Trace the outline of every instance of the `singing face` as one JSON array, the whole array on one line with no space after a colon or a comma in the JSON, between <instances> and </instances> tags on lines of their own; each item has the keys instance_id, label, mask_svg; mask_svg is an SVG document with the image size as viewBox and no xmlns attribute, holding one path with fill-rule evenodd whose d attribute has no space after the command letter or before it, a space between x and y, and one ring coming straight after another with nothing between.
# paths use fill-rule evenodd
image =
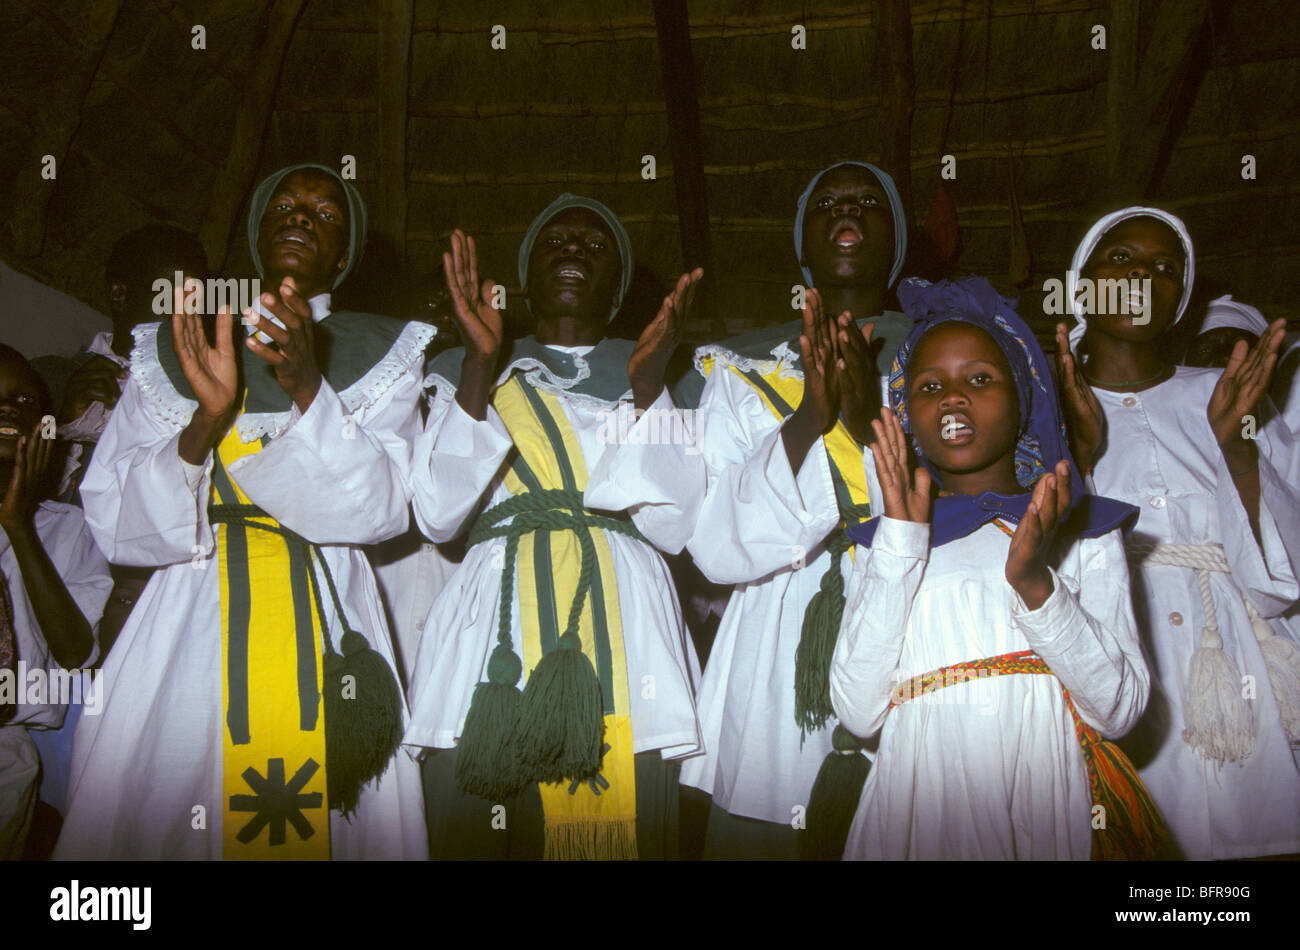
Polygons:
<instances>
[{"instance_id":1,"label":"singing face","mask_svg":"<svg viewBox=\"0 0 1300 950\"><path fill-rule=\"evenodd\" d=\"M608 226L598 213L586 208L569 208L557 214L543 226L530 252L527 275L527 292L534 311L541 317L571 316L604 325L610 314L622 275L622 260L617 246Z\"/></svg>"},{"instance_id":2,"label":"singing face","mask_svg":"<svg viewBox=\"0 0 1300 950\"><path fill-rule=\"evenodd\" d=\"M19 438L24 437L31 438L44 413L49 410L49 397L41 379L26 361L14 351L0 354L0 464L14 462Z\"/></svg>"},{"instance_id":3,"label":"singing face","mask_svg":"<svg viewBox=\"0 0 1300 950\"><path fill-rule=\"evenodd\" d=\"M950 322L935 327L921 338L908 364L907 411L911 429L923 454L941 474L969 475L974 473L1009 470L1014 474L1014 456L1020 428L1019 402L1011 369L1001 349L985 331L968 323Z\"/></svg>"},{"instance_id":4,"label":"singing face","mask_svg":"<svg viewBox=\"0 0 1300 950\"><path fill-rule=\"evenodd\" d=\"M1107 231L1091 255L1080 276L1093 281L1094 288L1100 280L1150 280L1150 300L1139 289L1129 300L1128 313L1089 315L1089 330L1131 342L1155 341L1175 320L1183 289L1185 258L1182 242L1172 228L1156 218L1138 217L1122 221Z\"/></svg>"},{"instance_id":5,"label":"singing face","mask_svg":"<svg viewBox=\"0 0 1300 950\"><path fill-rule=\"evenodd\" d=\"M832 168L822 176L809 198L803 222L803 246L804 262L811 272L816 287L840 286L885 285L892 269L894 253L894 225L887 192L869 169L853 165Z\"/></svg>"},{"instance_id":6,"label":"singing face","mask_svg":"<svg viewBox=\"0 0 1300 950\"><path fill-rule=\"evenodd\" d=\"M318 169L300 169L289 174L279 183L261 219L258 237L258 251L268 279L277 283L285 276L293 276L302 296L307 297L330 290L337 275L346 268L348 261L349 220L347 199L339 182L332 176Z\"/></svg>"}]
</instances>

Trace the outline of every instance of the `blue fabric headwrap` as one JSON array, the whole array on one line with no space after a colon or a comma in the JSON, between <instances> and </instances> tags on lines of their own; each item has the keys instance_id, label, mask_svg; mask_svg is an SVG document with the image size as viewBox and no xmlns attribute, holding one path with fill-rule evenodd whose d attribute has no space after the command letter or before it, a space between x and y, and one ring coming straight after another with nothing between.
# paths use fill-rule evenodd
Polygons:
<instances>
[{"instance_id":1,"label":"blue fabric headwrap","mask_svg":"<svg viewBox=\"0 0 1300 950\"><path fill-rule=\"evenodd\" d=\"M977 496L944 495L935 500L931 541L934 547L965 536L999 516L1018 523L1027 510L1033 485L1062 459L1070 461L1071 506L1067 530L1078 536L1095 537L1114 529L1138 513L1135 507L1112 499L1088 494L1069 451L1063 415L1045 356L1031 330L1014 310L1014 302L1004 298L982 277L933 284L917 279L906 279L897 291L904 312L916 322L897 353L889 377L889 401L905 433L912 435L907 413L908 364L925 333L947 322L966 322L986 332L1000 348L1011 370L1019 402L1020 434L1015 455L1016 478L1026 493L1006 496L990 491ZM849 536L857 543L870 545L878 518L850 528ZM913 435L912 443L920 461L938 481L939 474L922 453Z\"/></svg>"},{"instance_id":2,"label":"blue fabric headwrap","mask_svg":"<svg viewBox=\"0 0 1300 950\"><path fill-rule=\"evenodd\" d=\"M319 170L333 177L339 184L348 204L349 245L347 266L335 277L332 287L337 288L358 263L364 249L367 230L367 215L365 205L357 188L333 169L320 164L304 163L283 168L264 179L254 191L250 200L247 229L250 252L255 269L260 277L265 277L265 271L257 248L259 231L263 215L280 182L292 172L307 169Z\"/></svg>"},{"instance_id":3,"label":"blue fabric headwrap","mask_svg":"<svg viewBox=\"0 0 1300 950\"><path fill-rule=\"evenodd\" d=\"M811 272L803 263L803 243L804 219L808 201L821 178L828 172L844 166L854 166L867 169L875 176L887 194L894 226L895 254L889 278L889 286L893 285L903 266L907 246L908 228L902 201L895 182L887 172L870 163L855 161L842 161L834 164L819 172L814 176L798 199L794 230L794 239L796 258L799 262L806 287L814 286Z\"/></svg>"},{"instance_id":4,"label":"blue fabric headwrap","mask_svg":"<svg viewBox=\"0 0 1300 950\"><path fill-rule=\"evenodd\" d=\"M634 271L634 261L630 238L626 229L619 218L605 205L599 201L588 197L563 193L534 218L525 235L518 254L518 274L521 289L527 286L527 272L530 255L542 228L556 215L571 208L585 208L598 214L607 225L620 253L622 270L619 288L609 317L610 321L616 315L631 283ZM531 302L526 301L531 312Z\"/></svg>"}]
</instances>

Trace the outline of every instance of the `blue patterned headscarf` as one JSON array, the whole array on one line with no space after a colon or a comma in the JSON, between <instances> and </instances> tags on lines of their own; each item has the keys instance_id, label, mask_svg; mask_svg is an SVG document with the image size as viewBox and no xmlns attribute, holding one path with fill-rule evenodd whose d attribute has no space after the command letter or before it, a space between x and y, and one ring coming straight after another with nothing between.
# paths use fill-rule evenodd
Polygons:
<instances>
[{"instance_id":1,"label":"blue patterned headscarf","mask_svg":"<svg viewBox=\"0 0 1300 950\"><path fill-rule=\"evenodd\" d=\"M1014 302L1003 298L984 277L973 277L933 284L912 277L899 286L898 295L905 314L914 320L913 328L896 355L889 377L890 406L899 417L904 431L911 434L906 405L908 385L907 365L924 335L937 326L950 322L965 322L977 327L990 335L1004 355L1011 370L1020 406L1020 435L1016 451L1016 478L1027 490L1062 458L1069 458L1063 418L1044 354L1030 329L1014 310ZM1082 484L1075 473L1071 490L1082 492ZM937 477L935 473L913 440L918 456Z\"/></svg>"},{"instance_id":2,"label":"blue patterned headscarf","mask_svg":"<svg viewBox=\"0 0 1300 950\"><path fill-rule=\"evenodd\" d=\"M902 269L906 252L908 236L908 225L902 201L895 182L889 174L873 164L857 161L841 161L828 166L814 176L798 199L794 230L794 239L796 258L799 262L806 287L814 286L811 272L803 263L804 218L811 195L824 175L835 169L846 166L854 166L868 169L877 179L887 195L893 220L895 255L889 278L889 286L893 285Z\"/></svg>"},{"instance_id":3,"label":"blue patterned headscarf","mask_svg":"<svg viewBox=\"0 0 1300 950\"><path fill-rule=\"evenodd\" d=\"M1111 499L1089 495L1069 451L1063 415L1046 358L1033 333L1014 309L1014 302L1002 297L984 277L972 277L933 284L915 278L903 281L897 293L904 312L916 322L897 353L888 380L889 403L912 442L918 458L938 481L939 475L916 442L907 416L908 364L922 338L933 328L954 321L976 326L992 338L1006 358L1018 396L1020 431L1015 454L1015 477L1026 493L1010 497L987 491L979 496L943 496L936 500L931 545L940 545L970 533L997 515L1017 520L1026 512L1034 483L1063 459L1070 461L1071 511L1082 516L1071 524L1076 534L1092 538L1118 526L1138 511L1131 506ZM850 529L850 538L869 545L877 523L875 519Z\"/></svg>"}]
</instances>

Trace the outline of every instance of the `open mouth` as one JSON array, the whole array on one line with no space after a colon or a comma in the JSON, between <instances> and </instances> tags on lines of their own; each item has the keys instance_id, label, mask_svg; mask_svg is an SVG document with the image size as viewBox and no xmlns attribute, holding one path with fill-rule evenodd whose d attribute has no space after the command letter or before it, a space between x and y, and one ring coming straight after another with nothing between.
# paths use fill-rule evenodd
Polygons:
<instances>
[{"instance_id":1,"label":"open mouth","mask_svg":"<svg viewBox=\"0 0 1300 950\"><path fill-rule=\"evenodd\" d=\"M19 428L10 424L0 424L0 438L18 438L21 434Z\"/></svg>"},{"instance_id":2,"label":"open mouth","mask_svg":"<svg viewBox=\"0 0 1300 950\"><path fill-rule=\"evenodd\" d=\"M841 248L856 248L862 243L864 237L861 229L857 222L851 219L842 219L833 226L832 241L835 245Z\"/></svg>"},{"instance_id":3,"label":"open mouth","mask_svg":"<svg viewBox=\"0 0 1300 950\"><path fill-rule=\"evenodd\" d=\"M297 228L286 228L278 232L275 236L273 243L306 249L314 249L314 244L307 232Z\"/></svg>"},{"instance_id":4,"label":"open mouth","mask_svg":"<svg viewBox=\"0 0 1300 950\"><path fill-rule=\"evenodd\" d=\"M966 445L975 438L975 432L968 418L961 414L946 414L941 418L940 435L948 445Z\"/></svg>"},{"instance_id":5,"label":"open mouth","mask_svg":"<svg viewBox=\"0 0 1300 950\"><path fill-rule=\"evenodd\" d=\"M581 265L571 262L565 262L557 266L552 273L554 278L558 280L581 282L587 281L587 273Z\"/></svg>"}]
</instances>

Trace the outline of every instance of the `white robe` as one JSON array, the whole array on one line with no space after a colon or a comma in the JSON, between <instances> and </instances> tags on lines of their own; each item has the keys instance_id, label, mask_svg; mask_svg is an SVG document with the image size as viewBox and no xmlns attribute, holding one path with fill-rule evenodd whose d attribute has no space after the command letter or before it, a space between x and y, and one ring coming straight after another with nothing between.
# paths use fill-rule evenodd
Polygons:
<instances>
[{"instance_id":1,"label":"white robe","mask_svg":"<svg viewBox=\"0 0 1300 950\"><path fill-rule=\"evenodd\" d=\"M1134 577L1134 603L1156 684L1149 712L1133 736L1155 752L1144 762L1136 745L1132 756L1147 786L1168 820L1183 851L1189 858L1220 859L1300 851L1300 775L1287 743L1259 648L1241 598L1246 591L1262 617L1278 617L1300 597L1300 448L1281 419L1275 417L1258 428L1262 552L1254 538L1246 514L1206 418L1206 407L1221 370L1179 367L1171 380L1136 394L1094 389L1107 420L1107 445L1093 472L1097 492L1136 504L1142 511L1134 534L1153 540L1176 544L1222 543L1233 575L1209 574L1224 649L1233 657L1242 675L1254 677L1258 734L1255 752L1242 766L1229 763L1219 767L1198 757L1181 737L1188 665L1206 621L1193 569L1155 566ZM1285 623L1273 622L1276 635L1288 635Z\"/></svg>"},{"instance_id":2,"label":"white robe","mask_svg":"<svg viewBox=\"0 0 1300 950\"><path fill-rule=\"evenodd\" d=\"M672 578L662 557L646 544L610 531L606 535L618 582L634 749L637 753L659 750L665 760L696 753L701 747L693 697L699 678L698 660L684 624ZM608 402L553 390L577 439L590 476L583 497L589 509L629 513L635 526L656 547L674 554L685 546L703 490L704 470L695 446L681 441L649 445L647 427L673 408L666 389L647 413L629 429L626 443L606 443ZM501 571L490 543L470 547L462 563L432 605L412 673L412 720L404 741L415 746L452 749L460 735L476 683L486 680L487 661L496 643ZM503 482L503 464L513 443L495 409L489 407L485 421L475 421L459 407L451 386L439 385L425 429L415 446L413 470L414 510L423 534L439 543L458 535L472 524L471 516L511 497ZM512 607L513 649L522 657L520 611L517 589Z\"/></svg>"},{"instance_id":3,"label":"white robe","mask_svg":"<svg viewBox=\"0 0 1300 950\"><path fill-rule=\"evenodd\" d=\"M1062 688L1067 687L1081 717L1106 737L1122 735L1139 719L1148 697L1149 681L1128 596L1128 572L1119 531L1070 543L1054 573L1054 593L1036 610L1030 611L1004 578L1009 539L994 523L931 551L929 526L882 518L871 549L859 549L847 595L848 602L831 669L831 700L845 727L858 736L881 732L879 749L862 794L846 846L846 859L1089 859L1093 803L1082 752ZM947 665L1033 649L1057 674L1010 674L956 683L890 709L891 693L902 681Z\"/></svg>"},{"instance_id":4,"label":"white robe","mask_svg":"<svg viewBox=\"0 0 1300 950\"><path fill-rule=\"evenodd\" d=\"M102 692L85 693L94 689L93 674L84 674L74 680L67 675L59 675L60 667L53 659L38 622L7 534L0 528L0 561L13 609L13 624L19 668L15 683L17 707L14 718L0 728L0 861L20 858L37 792L38 760L45 776L65 770L66 764L45 761L46 752L38 758L36 736L54 736L62 726L69 705L61 700L86 702L95 711ZM113 586L108 566L87 528L80 508L55 502L43 502L34 513L34 525L41 544L79 610L94 630ZM96 642L82 665L92 666L99 652ZM50 742L47 749L57 749L57 743Z\"/></svg>"},{"instance_id":5,"label":"white robe","mask_svg":"<svg viewBox=\"0 0 1300 950\"><path fill-rule=\"evenodd\" d=\"M707 494L689 550L703 574L714 583L737 584L718 629L697 698L706 753L682 763L681 783L710 793L715 804L732 814L788 824L805 810L819 768L830 750L833 723L802 738L794 713L795 661L805 610L832 561L822 545L840 519L827 453L822 438L811 446L797 476L792 472L781 436L781 422L755 389L719 361L701 394L702 451L709 473ZM874 468L868 453L865 467L870 495L875 506ZM840 570L847 579L852 563L846 552Z\"/></svg>"},{"instance_id":6,"label":"white robe","mask_svg":"<svg viewBox=\"0 0 1300 950\"><path fill-rule=\"evenodd\" d=\"M200 467L186 465L177 454L181 424L174 413L167 419L133 373L96 450L82 488L87 520L111 562L157 567L103 667L106 695L102 714L82 717L74 747L69 809L55 853L56 859L218 859L222 858L223 730L220 582L213 525L208 521L212 456ZM418 358L372 402L345 419L344 403L325 380L306 414L294 408L273 426L274 438L258 453L233 463L229 471L250 499L291 530L320 545L350 623L392 665L395 661L374 576L360 546L398 534L407 526L409 444L418 431L419 362ZM422 794L417 764L400 752L379 780L364 787L351 822L331 810L331 849L333 859L423 859L427 853ZM342 628L328 603L327 620L337 650ZM202 806L204 828L196 828L196 807ZM406 341L418 351L424 340Z\"/></svg>"}]
</instances>

